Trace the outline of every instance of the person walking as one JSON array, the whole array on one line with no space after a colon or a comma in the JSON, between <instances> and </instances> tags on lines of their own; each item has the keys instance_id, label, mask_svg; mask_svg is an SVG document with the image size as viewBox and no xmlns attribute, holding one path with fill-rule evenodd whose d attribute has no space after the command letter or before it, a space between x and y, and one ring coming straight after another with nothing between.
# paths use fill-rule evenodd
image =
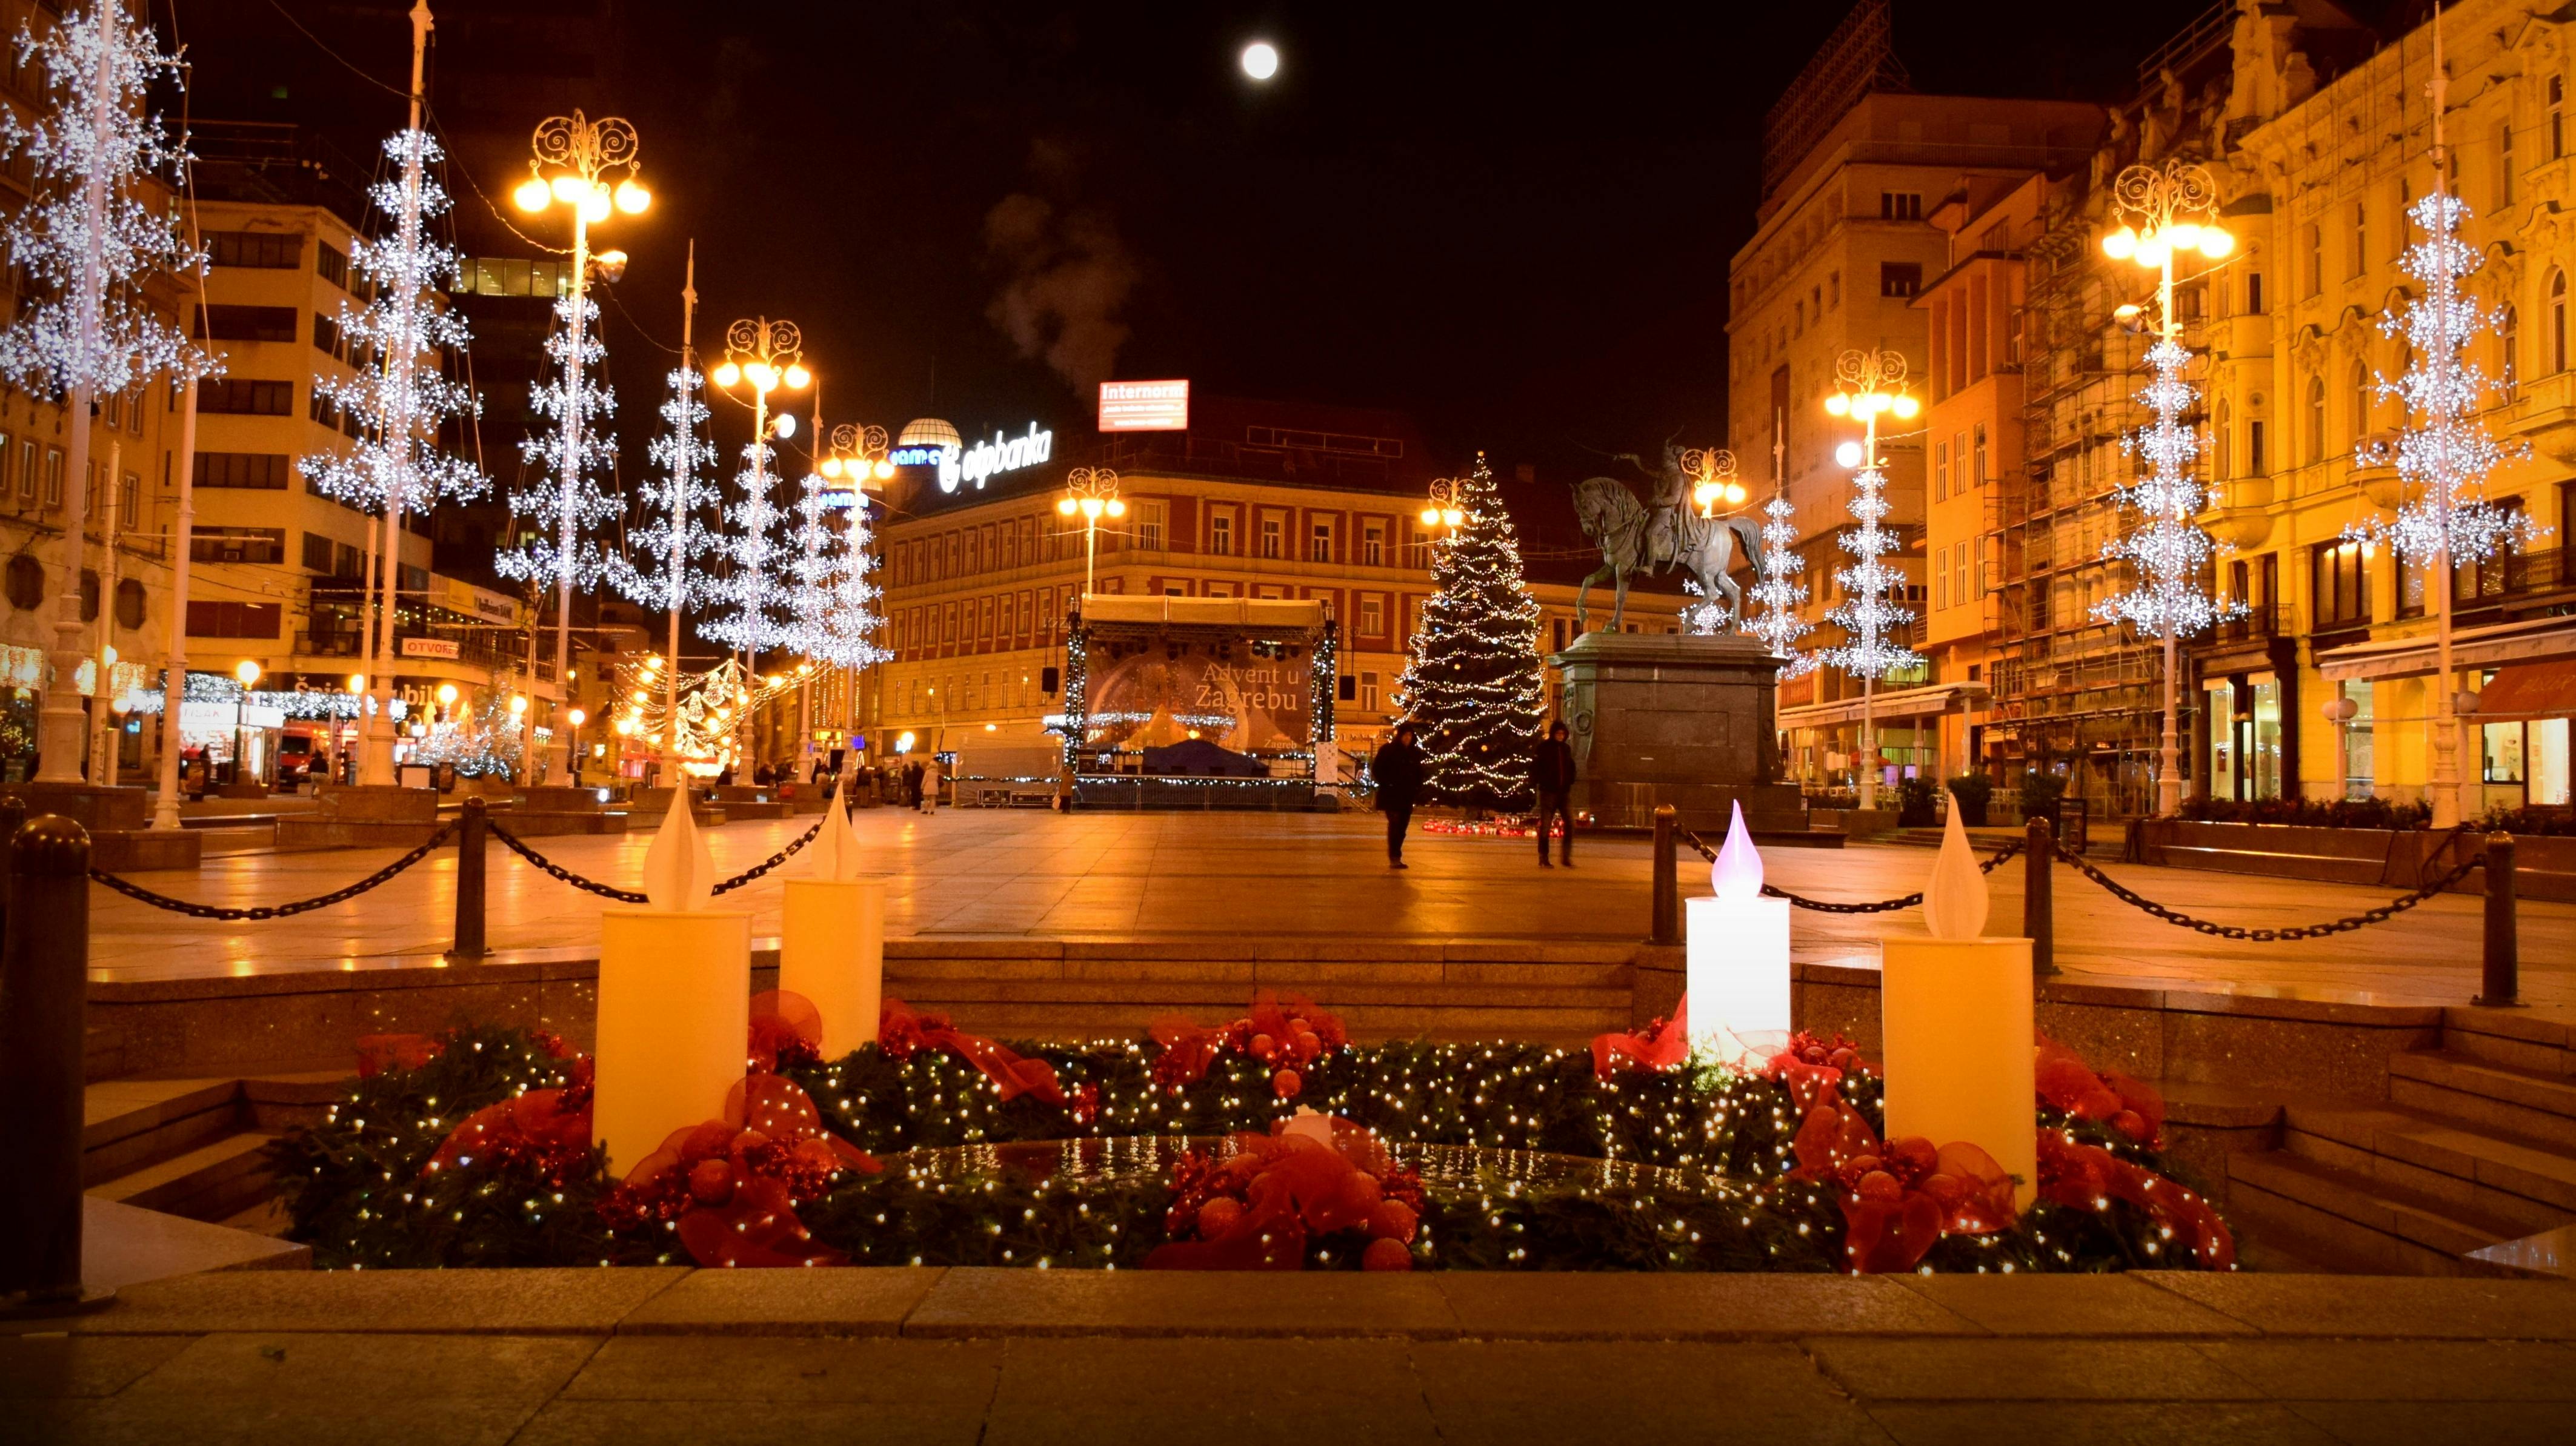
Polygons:
<instances>
[{"instance_id":1,"label":"person walking","mask_svg":"<svg viewBox=\"0 0 2576 1446\"><path fill-rule=\"evenodd\" d=\"M897 801L901 807L918 808L921 796L922 765L917 758L906 762L900 773L900 793Z\"/></svg>"},{"instance_id":2,"label":"person walking","mask_svg":"<svg viewBox=\"0 0 2576 1446\"><path fill-rule=\"evenodd\" d=\"M1571 868L1572 816L1570 806L1570 789L1576 778L1575 758L1567 741L1570 729L1561 720L1551 726L1547 738L1537 745L1531 764L1531 782L1537 797L1537 836L1538 860L1543 868L1549 866L1549 833L1552 819L1562 824L1565 829L1561 853L1563 865Z\"/></svg>"},{"instance_id":3,"label":"person walking","mask_svg":"<svg viewBox=\"0 0 2576 1446\"><path fill-rule=\"evenodd\" d=\"M925 762L920 783L920 811L925 814L934 814L938 808L940 780L940 766L937 757L933 756Z\"/></svg>"},{"instance_id":4,"label":"person walking","mask_svg":"<svg viewBox=\"0 0 2576 1446\"><path fill-rule=\"evenodd\" d=\"M1415 730L1411 722L1399 723L1390 739L1373 756L1371 770L1376 789L1376 807L1386 815L1388 860L1392 869L1407 869L1402 857L1404 838L1423 779L1423 756L1415 741Z\"/></svg>"}]
</instances>

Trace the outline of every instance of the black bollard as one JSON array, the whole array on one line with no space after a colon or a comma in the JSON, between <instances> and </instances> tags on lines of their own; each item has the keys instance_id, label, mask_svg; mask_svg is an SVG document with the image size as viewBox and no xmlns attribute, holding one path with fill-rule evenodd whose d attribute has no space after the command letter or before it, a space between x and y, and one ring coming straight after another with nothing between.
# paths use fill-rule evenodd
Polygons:
<instances>
[{"instance_id":1,"label":"black bollard","mask_svg":"<svg viewBox=\"0 0 2576 1446\"><path fill-rule=\"evenodd\" d=\"M2500 831L2487 836L2484 853L2485 897L2482 960L2482 992L2472 1002L2487 1007L2518 1007L2517 885L2515 875L2515 841L2511 835Z\"/></svg>"},{"instance_id":2,"label":"black bollard","mask_svg":"<svg viewBox=\"0 0 2576 1446\"><path fill-rule=\"evenodd\" d=\"M452 961L479 962L486 953L486 851L488 808L485 798L469 795L461 805L457 838L458 858L452 950L449 956Z\"/></svg>"},{"instance_id":3,"label":"black bollard","mask_svg":"<svg viewBox=\"0 0 2576 1446\"><path fill-rule=\"evenodd\" d=\"M53 1314L105 1301L109 1292L85 1292L82 1283L84 1056L90 838L73 819L47 813L29 820L7 845L13 905L0 960L0 1130L0 1261L0 1314Z\"/></svg>"},{"instance_id":4,"label":"black bollard","mask_svg":"<svg viewBox=\"0 0 2576 1446\"><path fill-rule=\"evenodd\" d=\"M9 840L13 840L26 822L27 806L23 797L0 797L0 931L4 931L9 914L10 872L6 865L5 850Z\"/></svg>"},{"instance_id":5,"label":"black bollard","mask_svg":"<svg viewBox=\"0 0 2576 1446\"><path fill-rule=\"evenodd\" d=\"M2059 973L2053 961L2053 871L2055 844L2051 823L2044 815L2028 819L2025 844L2025 933L2032 941L2032 954L2035 976L2044 977Z\"/></svg>"},{"instance_id":6,"label":"black bollard","mask_svg":"<svg viewBox=\"0 0 2576 1446\"><path fill-rule=\"evenodd\" d=\"M1677 815L1674 807L1668 804L1655 807L1651 926L1650 943L1657 945L1677 945L1681 943L1675 850Z\"/></svg>"}]
</instances>

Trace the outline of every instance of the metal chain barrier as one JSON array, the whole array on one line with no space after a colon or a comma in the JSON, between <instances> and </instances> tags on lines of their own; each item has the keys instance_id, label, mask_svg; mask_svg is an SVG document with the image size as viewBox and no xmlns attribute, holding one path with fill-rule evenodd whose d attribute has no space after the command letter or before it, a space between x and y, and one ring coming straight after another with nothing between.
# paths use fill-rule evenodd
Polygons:
<instances>
[{"instance_id":1,"label":"metal chain barrier","mask_svg":"<svg viewBox=\"0 0 2576 1446\"><path fill-rule=\"evenodd\" d=\"M649 901L644 893L621 889L581 876L552 861L509 832L496 820L487 825L491 833L528 863L552 877L578 889L621 902L641 904ZM777 868L818 836L824 823L820 819L813 827L755 866L714 885L710 894L719 895L744 887Z\"/></svg>"},{"instance_id":2,"label":"metal chain barrier","mask_svg":"<svg viewBox=\"0 0 2576 1446\"><path fill-rule=\"evenodd\" d=\"M829 817L828 813L804 834L790 842L763 862L714 886L710 893L720 895L746 885L778 867L819 835L824 821ZM829 806L838 806L839 801L835 798Z\"/></svg>"},{"instance_id":3,"label":"metal chain barrier","mask_svg":"<svg viewBox=\"0 0 2576 1446\"><path fill-rule=\"evenodd\" d=\"M2250 942L2290 942L2331 936L2388 921L2440 893L2486 863L2483 853L2473 854L2442 877L2382 905L2348 917L2318 924L2268 928L2251 928L2221 924L2187 915L2148 899L2123 886L2083 859L2060 851L2059 858L2118 899L2160 920L2213 937Z\"/></svg>"},{"instance_id":4,"label":"metal chain barrier","mask_svg":"<svg viewBox=\"0 0 2576 1446\"><path fill-rule=\"evenodd\" d=\"M1761 891L1764 896L1787 899L1795 906L1819 912L1853 915L1890 912L1919 906L1924 898L1921 891L1885 901L1848 903L1810 899L1765 882ZM1979 864L1980 873L1989 873L2024 850L2025 842L2016 840ZM1682 835L1704 859L1713 863L1718 855L1696 833L1685 830Z\"/></svg>"},{"instance_id":5,"label":"metal chain barrier","mask_svg":"<svg viewBox=\"0 0 2576 1446\"><path fill-rule=\"evenodd\" d=\"M417 864L451 840L458 826L454 821L442 825L427 841L372 875L331 893L287 904L246 907L224 907L196 903L162 895L96 868L88 870L88 877L110 889L151 906L197 918L221 922L260 921L285 918L348 901L386 883L405 870Z\"/></svg>"},{"instance_id":6,"label":"metal chain barrier","mask_svg":"<svg viewBox=\"0 0 2576 1446\"><path fill-rule=\"evenodd\" d=\"M624 903L641 904L649 901L644 893L625 890L597 882L576 874L538 853L506 829L497 820L487 824L488 831L513 852L541 871L558 880L581 890Z\"/></svg>"}]
</instances>

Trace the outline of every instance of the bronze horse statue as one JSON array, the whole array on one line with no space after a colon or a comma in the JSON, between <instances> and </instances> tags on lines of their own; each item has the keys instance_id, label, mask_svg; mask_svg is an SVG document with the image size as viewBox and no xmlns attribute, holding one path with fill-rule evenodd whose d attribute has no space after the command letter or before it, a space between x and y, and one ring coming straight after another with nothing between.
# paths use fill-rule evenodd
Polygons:
<instances>
[{"instance_id":1,"label":"bronze horse statue","mask_svg":"<svg viewBox=\"0 0 2576 1446\"><path fill-rule=\"evenodd\" d=\"M1742 618L1742 591L1730 576L1740 546L1746 559L1758 556L1762 543L1759 525L1748 517L1702 518L1691 508L1676 450L1667 442L1655 505L1650 511L1619 479L1596 475L1573 485L1575 508L1584 535L1602 549L1603 563L1579 584L1576 606L1578 628L1588 628L1588 587L1607 576L1614 585L1614 609L1609 630L1617 631L1623 622L1625 599L1631 575L1653 575L1671 568L1685 572L1709 601L1724 599L1730 623ZM1623 453L1624 458L1644 468L1641 459Z\"/></svg>"}]
</instances>

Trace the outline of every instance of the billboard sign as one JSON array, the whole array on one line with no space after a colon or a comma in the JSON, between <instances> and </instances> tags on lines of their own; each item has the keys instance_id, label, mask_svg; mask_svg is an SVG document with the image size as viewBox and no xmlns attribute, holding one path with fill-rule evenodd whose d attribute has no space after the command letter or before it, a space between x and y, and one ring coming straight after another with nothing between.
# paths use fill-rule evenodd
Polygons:
<instances>
[{"instance_id":1,"label":"billboard sign","mask_svg":"<svg viewBox=\"0 0 2576 1446\"><path fill-rule=\"evenodd\" d=\"M1098 430L1103 433L1166 431L1187 431L1189 423L1189 384L1186 379L1146 381L1112 381L1100 383Z\"/></svg>"}]
</instances>

